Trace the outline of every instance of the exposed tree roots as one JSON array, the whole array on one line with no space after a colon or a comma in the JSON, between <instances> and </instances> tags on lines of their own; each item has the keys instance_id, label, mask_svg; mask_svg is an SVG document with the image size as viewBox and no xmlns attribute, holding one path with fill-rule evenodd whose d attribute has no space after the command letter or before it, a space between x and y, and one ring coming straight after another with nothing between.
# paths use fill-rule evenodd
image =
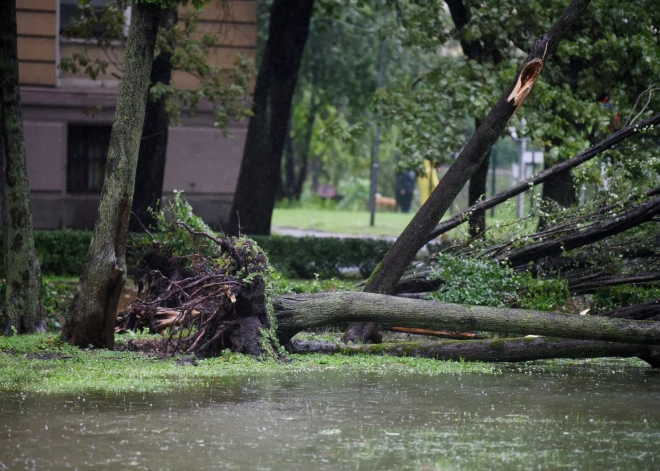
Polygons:
<instances>
[{"instance_id":1,"label":"exposed tree roots","mask_svg":"<svg viewBox=\"0 0 660 471\"><path fill-rule=\"evenodd\" d=\"M276 343L264 339L271 326L267 308L264 277L268 270L268 262L262 251L249 239L236 239L215 236L205 232L195 231L184 224L177 223L194 236L208 239L217 245L218 253L213 257L196 254L185 259L174 259L158 255L158 245L150 255L151 260L158 260L165 273L159 270L146 271L139 284L145 290L143 299L136 300L127 310L118 316L116 331L143 329L162 333L169 332L168 350L189 352L202 356L215 356L225 349L257 356L276 352Z\"/></svg>"}]
</instances>

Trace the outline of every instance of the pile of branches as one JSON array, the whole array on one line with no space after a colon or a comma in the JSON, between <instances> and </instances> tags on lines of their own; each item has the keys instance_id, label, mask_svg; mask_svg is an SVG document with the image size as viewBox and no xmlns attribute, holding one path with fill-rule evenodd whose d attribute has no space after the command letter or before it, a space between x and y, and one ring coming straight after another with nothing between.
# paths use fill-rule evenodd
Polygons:
<instances>
[{"instance_id":1,"label":"pile of branches","mask_svg":"<svg viewBox=\"0 0 660 471\"><path fill-rule=\"evenodd\" d=\"M519 272L530 270L534 276L545 278L561 278L567 281L569 291L574 297L595 293L604 288L619 286L660 286L660 232L657 227L660 220L660 189L654 189L641 195L628 197L614 203L596 203L588 212L581 207L567 212L555 222L533 234L510 238L504 241L494 241L485 237L454 246L447 251L454 256L504 262ZM397 286L396 295L421 299L442 286L444 280L428 277L438 264L433 258L415 266L413 272L403 277ZM640 319L660 319L660 300L654 300L643 305L600 313L605 316Z\"/></svg>"},{"instance_id":2,"label":"pile of branches","mask_svg":"<svg viewBox=\"0 0 660 471\"><path fill-rule=\"evenodd\" d=\"M167 333L167 351L193 353L199 356L216 356L226 349L257 356L277 351L275 341L264 340L264 332L269 332L271 325L267 307L265 277L269 270L267 258L256 244L250 239L219 236L205 231L197 231L179 220L174 225L192 235L194 241L204 240L207 244L193 244L198 249L195 253L183 256L173 254L152 236L152 244L148 250L141 252L132 274L136 278L140 298L131 304L128 309L118 315L116 328L117 332L148 329L151 333Z\"/></svg>"}]
</instances>

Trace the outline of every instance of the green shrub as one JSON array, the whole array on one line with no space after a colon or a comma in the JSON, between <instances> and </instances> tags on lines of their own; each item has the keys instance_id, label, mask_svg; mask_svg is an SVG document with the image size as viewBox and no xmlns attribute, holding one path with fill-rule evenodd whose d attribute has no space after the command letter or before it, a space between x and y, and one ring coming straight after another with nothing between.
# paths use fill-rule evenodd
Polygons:
<instances>
[{"instance_id":1,"label":"green shrub","mask_svg":"<svg viewBox=\"0 0 660 471\"><path fill-rule=\"evenodd\" d=\"M341 268L357 267L363 277L367 277L391 247L391 242L381 240L352 238L348 239L280 236L255 236L254 240L261 246L268 255L272 265L279 271L291 278L312 279L317 274L323 278L342 277ZM79 276L84 265L88 248L92 237L92 231L52 230L52 231L35 231L35 244L43 275L58 276ZM178 246L186 241L170 239L166 242ZM182 238L189 236L182 231Z\"/></svg>"},{"instance_id":2,"label":"green shrub","mask_svg":"<svg viewBox=\"0 0 660 471\"><path fill-rule=\"evenodd\" d=\"M497 307L517 307L549 311L564 305L569 296L567 283L560 279L536 279L527 272L518 273L504 263L472 258L463 258L445 254L438 254L438 267L432 270L429 279L441 279L443 282L439 289L430 296L437 301L461 304Z\"/></svg>"},{"instance_id":3,"label":"green shrub","mask_svg":"<svg viewBox=\"0 0 660 471\"><path fill-rule=\"evenodd\" d=\"M391 242L373 239L351 238L347 239L281 236L254 236L253 238L263 249L269 257L271 265L286 276L292 278L310 279L318 275L322 278L342 277L341 268L357 267L363 277L368 277L377 264L385 255L391 246Z\"/></svg>"},{"instance_id":4,"label":"green shrub","mask_svg":"<svg viewBox=\"0 0 660 471\"><path fill-rule=\"evenodd\" d=\"M39 260L42 273L46 274L61 275L68 275L79 276L84 265L88 249L92 239L92 231L68 230L56 230L54 231L35 231L35 245L37 256Z\"/></svg>"}]
</instances>

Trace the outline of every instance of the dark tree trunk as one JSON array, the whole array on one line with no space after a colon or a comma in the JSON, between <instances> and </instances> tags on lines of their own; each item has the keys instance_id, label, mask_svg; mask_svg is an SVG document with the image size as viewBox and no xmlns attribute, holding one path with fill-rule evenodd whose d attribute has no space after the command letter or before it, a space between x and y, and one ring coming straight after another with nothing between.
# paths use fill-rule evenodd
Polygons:
<instances>
[{"instance_id":1,"label":"dark tree trunk","mask_svg":"<svg viewBox=\"0 0 660 471\"><path fill-rule=\"evenodd\" d=\"M567 208L576 205L578 201L578 197L576 191L576 186L570 170L565 170L549 177L543 184L542 195L542 200L555 202L562 207ZM539 230L546 228L547 222L542 216L539 220Z\"/></svg>"},{"instance_id":2,"label":"dark tree trunk","mask_svg":"<svg viewBox=\"0 0 660 471\"><path fill-rule=\"evenodd\" d=\"M284 174L282 180L281 190L280 194L282 199L284 198L293 199L295 192L296 178L295 173L296 161L295 148L292 136L291 135L291 130L288 131L286 140L284 154L285 158L284 167Z\"/></svg>"},{"instance_id":3,"label":"dark tree trunk","mask_svg":"<svg viewBox=\"0 0 660 471\"><path fill-rule=\"evenodd\" d=\"M106 172L97 219L85 266L69 312L69 320L62 331L62 338L73 345L83 347L93 346L112 349L114 345L114 332L118 303L126 278L126 245L135 180L136 170L151 70L159 21L160 6L140 1L134 4L124 60L124 70L119 87L116 110L107 161Z\"/></svg>"},{"instance_id":4,"label":"dark tree trunk","mask_svg":"<svg viewBox=\"0 0 660 471\"><path fill-rule=\"evenodd\" d=\"M4 169L1 179L5 215L9 216L3 222L6 279L5 308L5 321L4 332L11 333L14 329L20 333L29 333L45 329L45 324L41 293L41 273L34 246L33 228L22 113L20 98L17 41L16 0L0 0L0 74L0 131L4 157Z\"/></svg>"},{"instance_id":5,"label":"dark tree trunk","mask_svg":"<svg viewBox=\"0 0 660 471\"><path fill-rule=\"evenodd\" d=\"M139 232L155 224L155 219L147 209L152 208L156 209L160 208L166 161L166 155L168 138L169 118L165 109L166 98L162 97L157 100L153 100L147 97L144 122L138 159L132 209L134 215L130 220L129 230ZM169 85L172 75L171 52L164 50L154 59L151 72L150 81L151 86L160 83ZM174 25L177 20L177 8L161 10L159 23L161 28L165 29Z\"/></svg>"},{"instance_id":6,"label":"dark tree trunk","mask_svg":"<svg viewBox=\"0 0 660 471\"><path fill-rule=\"evenodd\" d=\"M228 229L228 233L269 234L281 166L281 159L291 113L291 104L297 81L301 60L308 35L314 0L274 0L271 10L269 34L255 88L253 114L250 120L246 144Z\"/></svg>"},{"instance_id":7,"label":"dark tree trunk","mask_svg":"<svg viewBox=\"0 0 660 471\"><path fill-rule=\"evenodd\" d=\"M517 338L512 339L478 340L417 343L398 343L378 345L345 345L328 342L293 341L290 347L291 352L299 354L311 353L341 354L346 355L365 354L429 358L440 360L502 362L521 362L545 359L564 358L639 357L655 368L660 367L660 348L654 346L608 342L546 338Z\"/></svg>"},{"instance_id":8,"label":"dark tree trunk","mask_svg":"<svg viewBox=\"0 0 660 471\"><path fill-rule=\"evenodd\" d=\"M394 292L398 282L419 250L423 247L432 231L467 182L487 157L493 145L500 136L517 109L521 106L542 70L545 61L554 52L565 35L589 4L591 0L574 0L562 14L560 18L545 35L537 41L514 80L493 107L454 163L449 169L427 201L416 214L384 258L377 266L365 286L365 292L389 294ZM347 341L361 340L352 326L343 337Z\"/></svg>"},{"instance_id":9,"label":"dark tree trunk","mask_svg":"<svg viewBox=\"0 0 660 471\"><path fill-rule=\"evenodd\" d=\"M627 306L600 314L602 316L626 319L645 320L651 320L660 321L660 298L633 305Z\"/></svg>"},{"instance_id":10,"label":"dark tree trunk","mask_svg":"<svg viewBox=\"0 0 660 471\"><path fill-rule=\"evenodd\" d=\"M486 158L471 177L469 182L468 201L469 206L471 207L479 202L485 197L487 190L487 181L490 159ZM476 237L484 233L486 227L485 214L485 210L478 209L470 213L469 224L469 236Z\"/></svg>"}]
</instances>

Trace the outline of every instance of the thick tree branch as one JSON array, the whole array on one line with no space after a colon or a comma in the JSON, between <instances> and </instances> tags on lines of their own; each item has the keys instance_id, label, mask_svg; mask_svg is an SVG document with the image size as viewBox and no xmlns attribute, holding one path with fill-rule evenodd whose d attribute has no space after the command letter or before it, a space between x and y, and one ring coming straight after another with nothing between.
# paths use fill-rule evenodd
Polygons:
<instances>
[{"instance_id":1,"label":"thick tree branch","mask_svg":"<svg viewBox=\"0 0 660 471\"><path fill-rule=\"evenodd\" d=\"M528 179L475 205L447 220L437 225L431 233L427 241L430 241L469 220L470 214L479 211L484 211L500 204L515 196L528 190L532 187L539 184L560 173L576 167L610 149L621 141L637 134L639 130L658 125L660 121L660 114L656 114L640 123L621 129L589 149L566 161L559 163Z\"/></svg>"}]
</instances>

